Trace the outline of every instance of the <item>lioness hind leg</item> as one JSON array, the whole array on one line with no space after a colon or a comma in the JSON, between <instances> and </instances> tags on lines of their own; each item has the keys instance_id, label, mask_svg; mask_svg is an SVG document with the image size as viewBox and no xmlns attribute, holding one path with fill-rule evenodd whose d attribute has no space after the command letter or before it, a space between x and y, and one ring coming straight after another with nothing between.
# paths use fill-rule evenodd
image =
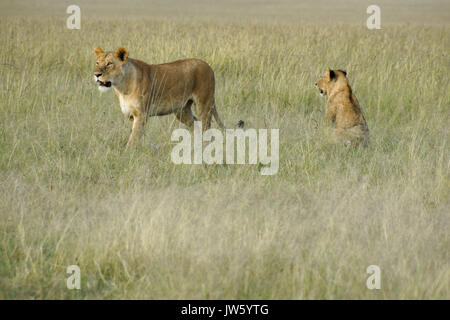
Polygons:
<instances>
[{"instance_id":1,"label":"lioness hind leg","mask_svg":"<svg viewBox=\"0 0 450 320\"><path fill-rule=\"evenodd\" d=\"M196 101L196 104L197 110L201 119L202 125L202 131L204 131L208 130L211 126L211 118L213 114L212 110L213 106L213 103L211 99L206 100L208 101Z\"/></svg>"},{"instance_id":2,"label":"lioness hind leg","mask_svg":"<svg viewBox=\"0 0 450 320\"><path fill-rule=\"evenodd\" d=\"M197 121L197 118L193 115L191 107L193 102L192 100L189 100L183 108L175 114L176 118L181 122L189 127L193 127L194 121Z\"/></svg>"},{"instance_id":3,"label":"lioness hind leg","mask_svg":"<svg viewBox=\"0 0 450 320\"><path fill-rule=\"evenodd\" d=\"M204 131L208 130L211 126L211 124L212 110L210 109L202 113L201 117L202 125L202 130Z\"/></svg>"}]
</instances>

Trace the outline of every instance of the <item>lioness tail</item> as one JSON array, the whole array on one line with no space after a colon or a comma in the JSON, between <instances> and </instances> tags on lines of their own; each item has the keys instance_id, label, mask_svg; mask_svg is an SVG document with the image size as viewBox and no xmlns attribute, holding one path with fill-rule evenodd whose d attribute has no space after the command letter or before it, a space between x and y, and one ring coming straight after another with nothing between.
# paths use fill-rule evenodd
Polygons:
<instances>
[{"instance_id":1,"label":"lioness tail","mask_svg":"<svg viewBox=\"0 0 450 320\"><path fill-rule=\"evenodd\" d=\"M218 114L218 111L217 113L215 102L212 109L212 111L213 115L217 123L221 129L225 130L226 129Z\"/></svg>"}]
</instances>

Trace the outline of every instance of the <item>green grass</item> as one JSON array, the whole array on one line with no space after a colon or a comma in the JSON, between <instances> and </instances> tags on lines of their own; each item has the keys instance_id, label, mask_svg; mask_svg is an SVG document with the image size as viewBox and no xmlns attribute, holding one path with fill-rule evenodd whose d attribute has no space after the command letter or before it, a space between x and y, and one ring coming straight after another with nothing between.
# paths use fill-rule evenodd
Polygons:
<instances>
[{"instance_id":1,"label":"green grass","mask_svg":"<svg viewBox=\"0 0 450 320\"><path fill-rule=\"evenodd\" d=\"M317 16L318 22L297 20L288 7L258 7L248 22L235 2L222 16L212 4L205 15L201 16L159 14L147 8L150 18L135 12L118 21L112 12L96 18L97 6L82 10L82 30L65 29L65 4L50 14L28 18L16 14L20 7L10 7L0 21L0 279L0 299L89 299L102 298L175 299L432 299L449 299L450 268L449 261L449 123L450 99L449 72L450 27L439 20L446 14L435 0L436 9L410 8L397 22L393 19L378 31L365 28L365 6L353 15L339 11L331 25L322 24L325 14L312 6L305 6L298 17ZM170 128L183 127L171 116L149 119L144 146L129 153L123 150L130 131L113 93L100 94L93 81L94 57L92 48L100 46L109 51L124 45L131 56L155 64L186 57L204 58L215 69L218 112L226 125L233 127L242 118L250 128L280 128L280 167L277 176L261 176L256 165L174 165L170 160ZM325 103L313 85L328 67L346 69L353 88L364 111L370 129L371 145L366 149L352 149L327 143L321 127ZM66 289L66 267L75 264L81 266L82 290ZM379 264L382 274L382 290L366 289L366 267ZM437 19L412 23L404 18L407 12L419 17L421 10ZM179 14L183 7L169 7Z\"/></svg>"}]
</instances>

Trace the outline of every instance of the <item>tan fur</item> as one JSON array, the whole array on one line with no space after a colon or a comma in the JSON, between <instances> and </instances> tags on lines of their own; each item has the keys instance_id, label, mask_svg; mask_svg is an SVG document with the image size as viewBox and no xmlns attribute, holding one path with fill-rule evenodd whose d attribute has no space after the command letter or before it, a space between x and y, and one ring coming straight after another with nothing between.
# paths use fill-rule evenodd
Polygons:
<instances>
[{"instance_id":1,"label":"tan fur","mask_svg":"<svg viewBox=\"0 0 450 320\"><path fill-rule=\"evenodd\" d=\"M332 137L335 142L343 142L354 145L363 144L365 147L369 141L369 132L367 124L361 109L359 103L350 86L344 70L335 70L327 69L324 75L316 84L319 90L322 95L328 95L328 100L326 105L325 120L325 125L332 127Z\"/></svg>"},{"instance_id":2,"label":"tan fur","mask_svg":"<svg viewBox=\"0 0 450 320\"><path fill-rule=\"evenodd\" d=\"M197 119L192 113L191 107L194 102L204 130L210 128L212 114L220 127L225 128L216 111L214 97L215 85L214 72L206 62L198 59L185 59L163 64L151 65L139 60L128 58L128 50L122 47L113 52L105 52L97 46L94 50L96 61L94 77L99 85L99 89L107 89L107 85L113 88L123 113L129 118L132 127L132 131L128 141L127 147L134 143L142 134L148 116L159 116L174 113L177 119L188 126L192 126Z\"/></svg>"}]
</instances>

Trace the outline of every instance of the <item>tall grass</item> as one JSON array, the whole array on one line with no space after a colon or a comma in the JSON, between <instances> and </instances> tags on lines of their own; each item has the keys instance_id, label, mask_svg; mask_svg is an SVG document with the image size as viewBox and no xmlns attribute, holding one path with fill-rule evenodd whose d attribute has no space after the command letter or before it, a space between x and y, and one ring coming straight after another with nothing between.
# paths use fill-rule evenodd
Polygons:
<instances>
[{"instance_id":1,"label":"tall grass","mask_svg":"<svg viewBox=\"0 0 450 320\"><path fill-rule=\"evenodd\" d=\"M368 31L364 23L307 24L275 15L273 20L211 19L156 17L98 18L87 13L80 30L67 30L64 17L1 17L0 26L0 299L104 298L279 299L347 298L386 299L449 299L450 267L449 260L449 67L450 31L448 25L389 24L381 30ZM149 119L143 148L124 153L129 128L112 93L100 95L92 79L95 45L110 51L120 46L128 48L131 56L155 64L185 57L198 57L210 63L216 74L218 111L227 126L233 127L240 118L251 128L280 128L280 169L276 176L261 176L256 165L173 165L170 159L170 128L181 126L172 116ZM346 69L353 88L363 108L371 134L371 146L365 150L327 144L321 126L325 103L313 85L327 67ZM379 264L382 274L382 290L366 289L366 267ZM66 289L66 267L75 264L80 266L82 290Z\"/></svg>"}]
</instances>

